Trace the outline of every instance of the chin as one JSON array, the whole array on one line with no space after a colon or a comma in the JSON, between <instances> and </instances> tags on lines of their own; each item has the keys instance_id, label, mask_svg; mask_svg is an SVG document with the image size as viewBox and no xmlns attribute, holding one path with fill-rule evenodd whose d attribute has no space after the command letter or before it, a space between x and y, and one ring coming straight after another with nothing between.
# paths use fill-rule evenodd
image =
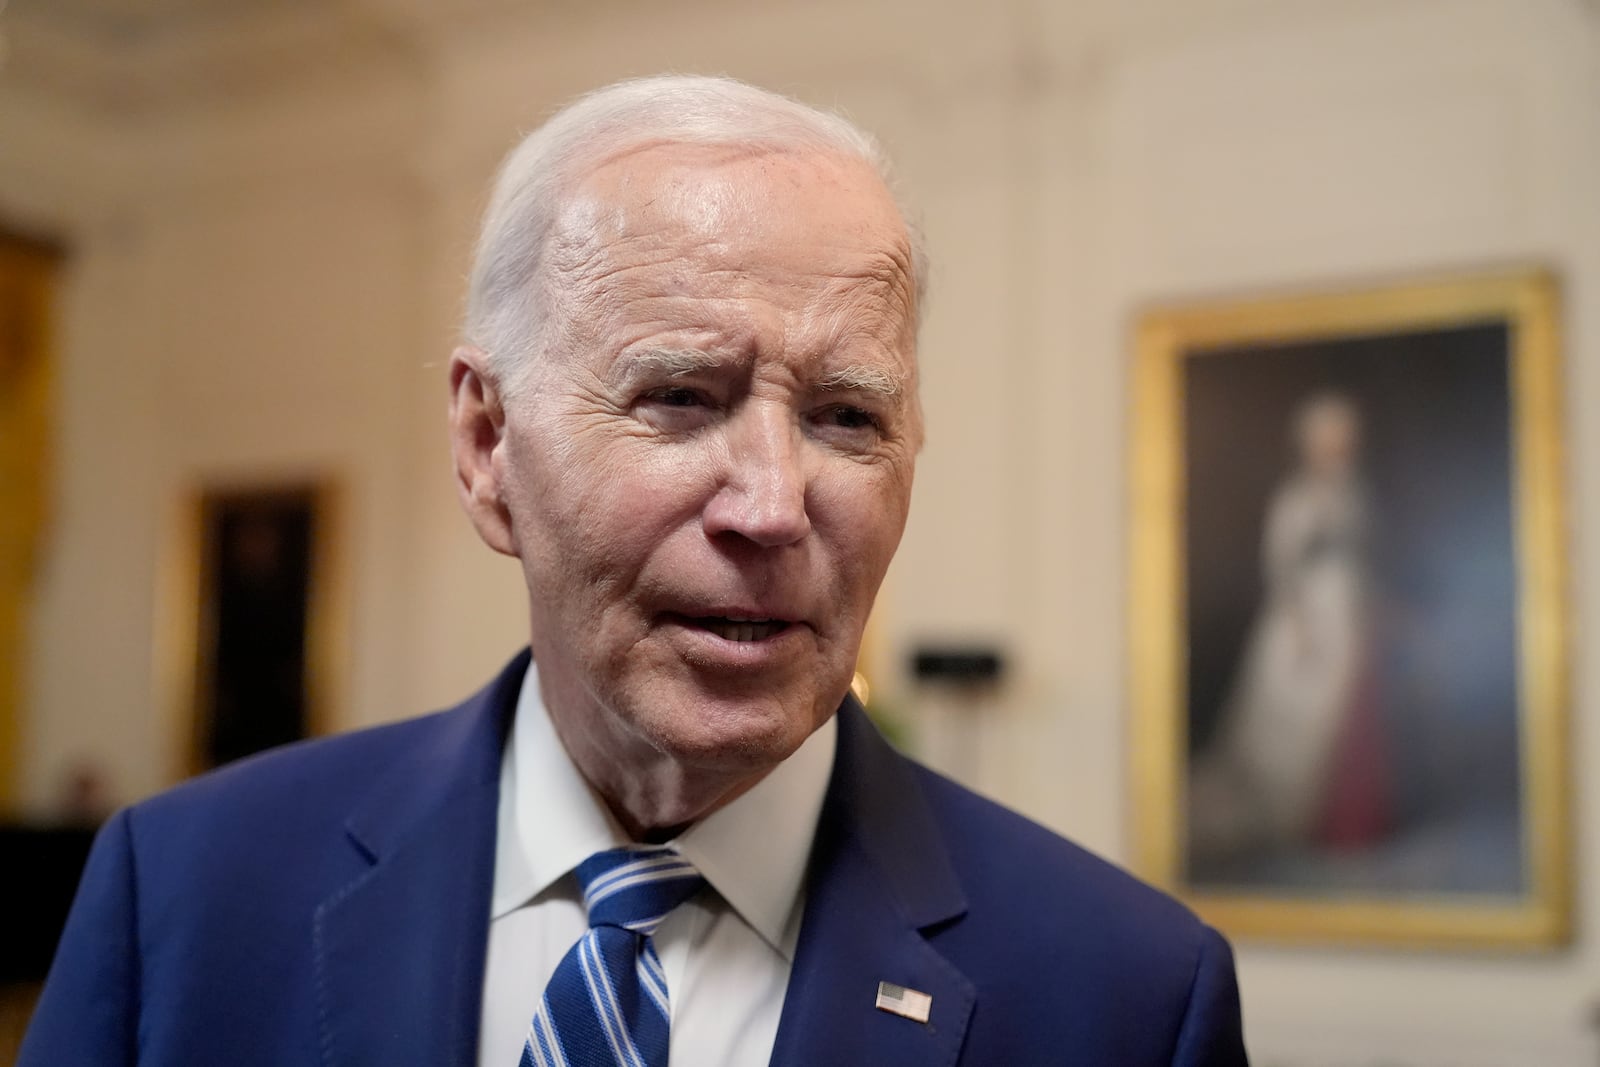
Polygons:
<instances>
[{"instance_id":1,"label":"chin","mask_svg":"<svg viewBox=\"0 0 1600 1067\"><path fill-rule=\"evenodd\" d=\"M702 699L679 701L676 714L663 708L651 721L638 723L655 748L688 766L734 770L764 770L776 766L795 752L826 717L818 717L812 702L800 700L706 701Z\"/></svg>"}]
</instances>

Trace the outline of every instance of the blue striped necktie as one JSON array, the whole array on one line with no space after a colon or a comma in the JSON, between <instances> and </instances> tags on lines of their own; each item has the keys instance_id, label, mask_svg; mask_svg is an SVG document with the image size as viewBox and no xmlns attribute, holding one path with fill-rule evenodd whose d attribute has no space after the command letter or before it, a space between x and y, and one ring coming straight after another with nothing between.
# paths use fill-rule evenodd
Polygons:
<instances>
[{"instance_id":1,"label":"blue striped necktie","mask_svg":"<svg viewBox=\"0 0 1600 1067\"><path fill-rule=\"evenodd\" d=\"M520 1063L521 1067L667 1067L670 1013L665 974L650 937L667 914L694 894L705 882L692 865L666 848L620 848L597 853L578 866L576 873L583 891L590 928L559 963L533 1016Z\"/></svg>"}]
</instances>

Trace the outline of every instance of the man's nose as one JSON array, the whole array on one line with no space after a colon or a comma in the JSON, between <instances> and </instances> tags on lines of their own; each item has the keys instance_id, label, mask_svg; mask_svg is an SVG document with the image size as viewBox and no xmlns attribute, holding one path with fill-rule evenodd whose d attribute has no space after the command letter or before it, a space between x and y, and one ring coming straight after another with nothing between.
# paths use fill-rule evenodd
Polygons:
<instances>
[{"instance_id":1,"label":"man's nose","mask_svg":"<svg viewBox=\"0 0 1600 1067\"><path fill-rule=\"evenodd\" d=\"M798 542L811 530L806 501L807 477L804 468L803 442L790 412L777 409L747 409L732 420L726 442L726 472L719 489L707 505L702 519L708 536L733 534L765 547L777 547Z\"/></svg>"}]
</instances>

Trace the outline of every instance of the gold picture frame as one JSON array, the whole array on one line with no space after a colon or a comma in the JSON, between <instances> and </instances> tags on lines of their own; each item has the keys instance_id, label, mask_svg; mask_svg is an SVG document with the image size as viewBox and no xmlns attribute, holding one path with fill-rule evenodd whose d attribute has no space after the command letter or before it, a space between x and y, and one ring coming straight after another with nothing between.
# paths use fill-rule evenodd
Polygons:
<instances>
[{"instance_id":1,"label":"gold picture frame","mask_svg":"<svg viewBox=\"0 0 1600 1067\"><path fill-rule=\"evenodd\" d=\"M1520 270L1347 291L1154 308L1138 322L1132 423L1130 667L1136 868L1230 935L1279 941L1525 949L1558 945L1570 939L1572 898L1567 739L1569 652L1558 285L1546 271Z\"/></svg>"},{"instance_id":2,"label":"gold picture frame","mask_svg":"<svg viewBox=\"0 0 1600 1067\"><path fill-rule=\"evenodd\" d=\"M15 814L20 801L24 734L28 620L35 592L36 575L47 534L52 488L51 410L53 394L54 304L63 258L62 251L46 243L0 229L0 814Z\"/></svg>"}]
</instances>

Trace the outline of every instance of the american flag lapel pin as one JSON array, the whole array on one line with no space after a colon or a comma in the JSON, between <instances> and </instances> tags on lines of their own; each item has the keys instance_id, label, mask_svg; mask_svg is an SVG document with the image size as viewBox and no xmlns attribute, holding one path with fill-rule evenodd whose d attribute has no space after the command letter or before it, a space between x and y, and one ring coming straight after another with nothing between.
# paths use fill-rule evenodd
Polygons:
<instances>
[{"instance_id":1,"label":"american flag lapel pin","mask_svg":"<svg viewBox=\"0 0 1600 1067\"><path fill-rule=\"evenodd\" d=\"M880 1010L926 1024L930 1015L932 999L929 994L886 981L879 981L875 1006Z\"/></svg>"}]
</instances>

